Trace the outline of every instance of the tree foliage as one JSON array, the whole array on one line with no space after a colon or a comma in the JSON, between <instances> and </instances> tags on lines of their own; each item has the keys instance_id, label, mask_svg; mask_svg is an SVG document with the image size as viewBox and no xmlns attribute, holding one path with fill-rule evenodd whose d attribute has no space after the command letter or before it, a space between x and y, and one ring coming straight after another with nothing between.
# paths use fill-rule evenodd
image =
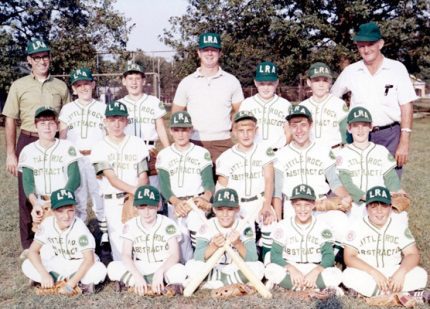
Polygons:
<instances>
[{"instance_id":1,"label":"tree foliage","mask_svg":"<svg viewBox=\"0 0 430 309\"><path fill-rule=\"evenodd\" d=\"M222 34L224 55L222 61L223 68L235 74L245 86L252 84L254 68L259 61L268 60L276 62L280 68L282 82L296 83L313 61L326 61L335 71L340 71L343 63L357 60L358 54L351 37L360 24L370 21L376 21L380 26L386 43L383 52L385 56L402 61L407 67L409 72L422 78L429 79L430 53L430 8L426 0L396 1L356 0L349 1L335 0L295 1L287 0L190 0L185 15L170 18L171 29L165 29L162 38L164 42L177 50L176 60L177 74L184 76L194 70L198 64L196 53L198 35L205 31L214 31Z\"/></svg>"}]
</instances>

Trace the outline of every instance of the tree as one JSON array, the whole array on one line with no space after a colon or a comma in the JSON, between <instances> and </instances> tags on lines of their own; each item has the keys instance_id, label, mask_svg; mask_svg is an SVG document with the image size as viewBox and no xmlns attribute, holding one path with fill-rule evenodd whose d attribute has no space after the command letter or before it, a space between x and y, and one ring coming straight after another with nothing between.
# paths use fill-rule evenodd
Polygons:
<instances>
[{"instance_id":1,"label":"tree","mask_svg":"<svg viewBox=\"0 0 430 309\"><path fill-rule=\"evenodd\" d=\"M350 1L336 0L297 1L285 0L258 0L254 1L232 0L190 0L186 14L182 16L170 18L171 29L165 29L162 38L166 44L178 50L175 60L179 63L175 66L181 68L176 72L182 77L194 70L198 64L196 53L198 35L205 31L214 31L222 34L223 44L222 68L235 74L245 86L251 85L255 67L258 62L268 60L276 62L280 68L281 82L296 83L313 61L324 61L337 71L341 71L341 65L345 60L354 61L359 57L351 37L360 24L373 20L377 22L381 27L386 44L383 52L388 57L401 60L411 73L426 79L430 79L428 73L430 53L430 16L429 7L425 0L398 1L354 0Z\"/></svg>"}]
</instances>

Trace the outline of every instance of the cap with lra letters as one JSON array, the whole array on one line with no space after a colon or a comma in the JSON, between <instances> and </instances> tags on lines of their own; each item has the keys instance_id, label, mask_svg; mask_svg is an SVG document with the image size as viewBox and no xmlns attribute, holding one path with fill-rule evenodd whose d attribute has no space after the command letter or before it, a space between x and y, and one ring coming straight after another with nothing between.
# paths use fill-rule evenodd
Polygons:
<instances>
[{"instance_id":1,"label":"cap with lra letters","mask_svg":"<svg viewBox=\"0 0 430 309\"><path fill-rule=\"evenodd\" d=\"M70 79L70 83L72 86L75 82L80 81L93 81L94 79L90 69L86 68L79 68L71 72L69 77Z\"/></svg>"},{"instance_id":2,"label":"cap with lra letters","mask_svg":"<svg viewBox=\"0 0 430 309\"><path fill-rule=\"evenodd\" d=\"M50 49L46 43L39 39L33 39L29 41L28 40L26 51L27 51L27 55L29 55L42 52L50 52Z\"/></svg>"},{"instance_id":3,"label":"cap with lra letters","mask_svg":"<svg viewBox=\"0 0 430 309\"><path fill-rule=\"evenodd\" d=\"M190 114L186 111L178 111L180 112L175 112L175 113L171 115L170 122L170 127L173 128L189 128L193 127Z\"/></svg>"},{"instance_id":4,"label":"cap with lra letters","mask_svg":"<svg viewBox=\"0 0 430 309\"><path fill-rule=\"evenodd\" d=\"M60 189L51 193L51 209L57 209L61 207L72 205L76 205L76 201L75 196L73 192L66 189Z\"/></svg>"},{"instance_id":5,"label":"cap with lra letters","mask_svg":"<svg viewBox=\"0 0 430 309\"><path fill-rule=\"evenodd\" d=\"M239 208L239 198L237 193L236 190L229 188L225 188L219 190L215 192L213 200L213 207L216 208L222 207L235 208Z\"/></svg>"},{"instance_id":6,"label":"cap with lra letters","mask_svg":"<svg viewBox=\"0 0 430 309\"><path fill-rule=\"evenodd\" d=\"M333 77L330 68L324 63L320 62L316 62L311 65L307 72L307 74L310 79L318 77L324 77L331 78Z\"/></svg>"},{"instance_id":7,"label":"cap with lra letters","mask_svg":"<svg viewBox=\"0 0 430 309\"><path fill-rule=\"evenodd\" d=\"M366 192L366 205L367 205L373 202L379 202L387 205L391 205L391 196L390 192L387 188L380 186L376 186L371 188Z\"/></svg>"},{"instance_id":8,"label":"cap with lra letters","mask_svg":"<svg viewBox=\"0 0 430 309\"><path fill-rule=\"evenodd\" d=\"M347 118L347 122L348 124L356 122L361 122L372 123L372 117L370 113L366 108L358 106L359 107L356 107L352 108L348 114Z\"/></svg>"},{"instance_id":9,"label":"cap with lra letters","mask_svg":"<svg viewBox=\"0 0 430 309\"><path fill-rule=\"evenodd\" d=\"M300 199L307 200L315 201L316 200L316 196L314 191L313 188L308 185L304 184L302 184L293 188L290 200Z\"/></svg>"},{"instance_id":10,"label":"cap with lra letters","mask_svg":"<svg viewBox=\"0 0 430 309\"><path fill-rule=\"evenodd\" d=\"M199 37L199 49L202 49L210 47L218 49L221 49L221 39L219 34L210 32L208 32L201 34Z\"/></svg>"},{"instance_id":11,"label":"cap with lra letters","mask_svg":"<svg viewBox=\"0 0 430 309\"><path fill-rule=\"evenodd\" d=\"M266 61L259 64L258 65L256 69L255 80L255 81L259 82L270 81L277 81L278 79L278 71L277 67L274 63L267 61Z\"/></svg>"},{"instance_id":12,"label":"cap with lra letters","mask_svg":"<svg viewBox=\"0 0 430 309\"><path fill-rule=\"evenodd\" d=\"M290 107L289 113L286 117L287 122L288 121L296 117L305 117L309 119L310 120L312 120L312 115L308 108L302 105L295 105Z\"/></svg>"},{"instance_id":13,"label":"cap with lra letters","mask_svg":"<svg viewBox=\"0 0 430 309\"><path fill-rule=\"evenodd\" d=\"M133 205L137 207L145 205L146 206L158 206L159 204L160 198L160 194L158 190L158 189L150 185L139 186L138 188L135 192L134 196Z\"/></svg>"},{"instance_id":14,"label":"cap with lra letters","mask_svg":"<svg viewBox=\"0 0 430 309\"><path fill-rule=\"evenodd\" d=\"M126 106L122 103L118 101L112 101L106 105L105 114L106 117L115 116L129 117L128 116L128 110Z\"/></svg>"}]
</instances>

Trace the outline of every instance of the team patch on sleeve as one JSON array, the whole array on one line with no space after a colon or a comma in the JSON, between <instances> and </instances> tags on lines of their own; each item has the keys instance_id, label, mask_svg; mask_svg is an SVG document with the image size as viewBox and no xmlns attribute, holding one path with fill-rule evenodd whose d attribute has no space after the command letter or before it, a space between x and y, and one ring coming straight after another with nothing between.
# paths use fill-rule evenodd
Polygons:
<instances>
[{"instance_id":1,"label":"team patch on sleeve","mask_svg":"<svg viewBox=\"0 0 430 309\"><path fill-rule=\"evenodd\" d=\"M272 147L269 147L266 151L266 155L270 156L274 156L275 154L275 153Z\"/></svg>"},{"instance_id":2,"label":"team patch on sleeve","mask_svg":"<svg viewBox=\"0 0 430 309\"><path fill-rule=\"evenodd\" d=\"M277 229L273 231L273 239L280 240L283 238L284 234L284 232L282 228L277 228Z\"/></svg>"},{"instance_id":3,"label":"team patch on sleeve","mask_svg":"<svg viewBox=\"0 0 430 309\"><path fill-rule=\"evenodd\" d=\"M332 232L328 229L324 229L321 234L321 235L324 239L328 239L332 238L333 234L332 236Z\"/></svg>"},{"instance_id":4,"label":"team patch on sleeve","mask_svg":"<svg viewBox=\"0 0 430 309\"><path fill-rule=\"evenodd\" d=\"M412 239L414 238L409 228L406 228L404 232L404 234L408 239Z\"/></svg>"},{"instance_id":5,"label":"team patch on sleeve","mask_svg":"<svg viewBox=\"0 0 430 309\"><path fill-rule=\"evenodd\" d=\"M165 108L164 103L160 101L159 103L159 107L161 110L165 110Z\"/></svg>"},{"instance_id":6,"label":"team patch on sleeve","mask_svg":"<svg viewBox=\"0 0 430 309\"><path fill-rule=\"evenodd\" d=\"M390 152L389 154L388 152L388 159L390 162L394 162L395 160L395 159Z\"/></svg>"},{"instance_id":7,"label":"team patch on sleeve","mask_svg":"<svg viewBox=\"0 0 430 309\"><path fill-rule=\"evenodd\" d=\"M208 161L212 160L211 159L209 151L208 153L207 151L204 155L204 159L206 159Z\"/></svg>"},{"instance_id":8,"label":"team patch on sleeve","mask_svg":"<svg viewBox=\"0 0 430 309\"><path fill-rule=\"evenodd\" d=\"M329 155L331 159L336 159L336 158L333 152L330 150Z\"/></svg>"},{"instance_id":9,"label":"team patch on sleeve","mask_svg":"<svg viewBox=\"0 0 430 309\"><path fill-rule=\"evenodd\" d=\"M356 237L355 232L351 230L351 231L348 232L346 236L346 240L350 242L354 240Z\"/></svg>"},{"instance_id":10,"label":"team patch on sleeve","mask_svg":"<svg viewBox=\"0 0 430 309\"><path fill-rule=\"evenodd\" d=\"M169 224L166 228L166 233L170 235L174 234L176 232L176 228L172 223L170 226Z\"/></svg>"},{"instance_id":11,"label":"team patch on sleeve","mask_svg":"<svg viewBox=\"0 0 430 309\"><path fill-rule=\"evenodd\" d=\"M80 246L83 247L89 246L87 245L89 244L88 237L86 235L82 235L79 239L78 241Z\"/></svg>"},{"instance_id":12,"label":"team patch on sleeve","mask_svg":"<svg viewBox=\"0 0 430 309\"><path fill-rule=\"evenodd\" d=\"M343 105L343 111L348 112L348 111L349 110L347 105L345 102Z\"/></svg>"},{"instance_id":13,"label":"team patch on sleeve","mask_svg":"<svg viewBox=\"0 0 430 309\"><path fill-rule=\"evenodd\" d=\"M76 156L76 151L75 147L71 146L68 150L68 154L71 156Z\"/></svg>"},{"instance_id":14,"label":"team patch on sleeve","mask_svg":"<svg viewBox=\"0 0 430 309\"><path fill-rule=\"evenodd\" d=\"M251 227L247 227L244 231L244 235L248 237L253 237L253 232Z\"/></svg>"},{"instance_id":15,"label":"team patch on sleeve","mask_svg":"<svg viewBox=\"0 0 430 309\"><path fill-rule=\"evenodd\" d=\"M200 234L204 234L207 233L208 230L208 226L206 224L202 224L199 229L198 233Z\"/></svg>"}]
</instances>

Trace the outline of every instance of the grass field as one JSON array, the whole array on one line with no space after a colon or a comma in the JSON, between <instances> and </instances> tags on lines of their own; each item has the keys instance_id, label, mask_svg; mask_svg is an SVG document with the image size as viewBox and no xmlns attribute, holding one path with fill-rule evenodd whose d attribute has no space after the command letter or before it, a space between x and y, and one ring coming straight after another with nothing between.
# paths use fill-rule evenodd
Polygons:
<instances>
[{"instance_id":1,"label":"grass field","mask_svg":"<svg viewBox=\"0 0 430 309\"><path fill-rule=\"evenodd\" d=\"M123 308L127 307L176 308L277 308L368 308L362 301L346 297L338 298L333 298L325 302L319 302L308 303L286 298L280 290L274 291L274 298L270 300L264 300L257 296L250 296L228 300L212 300L207 291L199 291L192 298L177 297L169 299L160 297L156 298L144 298L128 293L116 293L113 289L113 283L106 283L102 290L94 295L86 295L73 299L49 296L43 297L36 296L33 290L28 285L28 281L21 272L20 268L21 264L18 257L21 251L19 238L18 221L17 180L5 173L5 151L4 128L0 128L0 223L0 254L1 258L0 271L0 308L75 308L81 306L87 308ZM417 240L418 246L421 250L423 267L430 272L430 218L430 206L427 201L430 191L430 143L428 139L430 130L430 118L415 121L410 161L405 171L402 181L403 187L412 196L413 206L409 214L410 227Z\"/></svg>"}]
</instances>

